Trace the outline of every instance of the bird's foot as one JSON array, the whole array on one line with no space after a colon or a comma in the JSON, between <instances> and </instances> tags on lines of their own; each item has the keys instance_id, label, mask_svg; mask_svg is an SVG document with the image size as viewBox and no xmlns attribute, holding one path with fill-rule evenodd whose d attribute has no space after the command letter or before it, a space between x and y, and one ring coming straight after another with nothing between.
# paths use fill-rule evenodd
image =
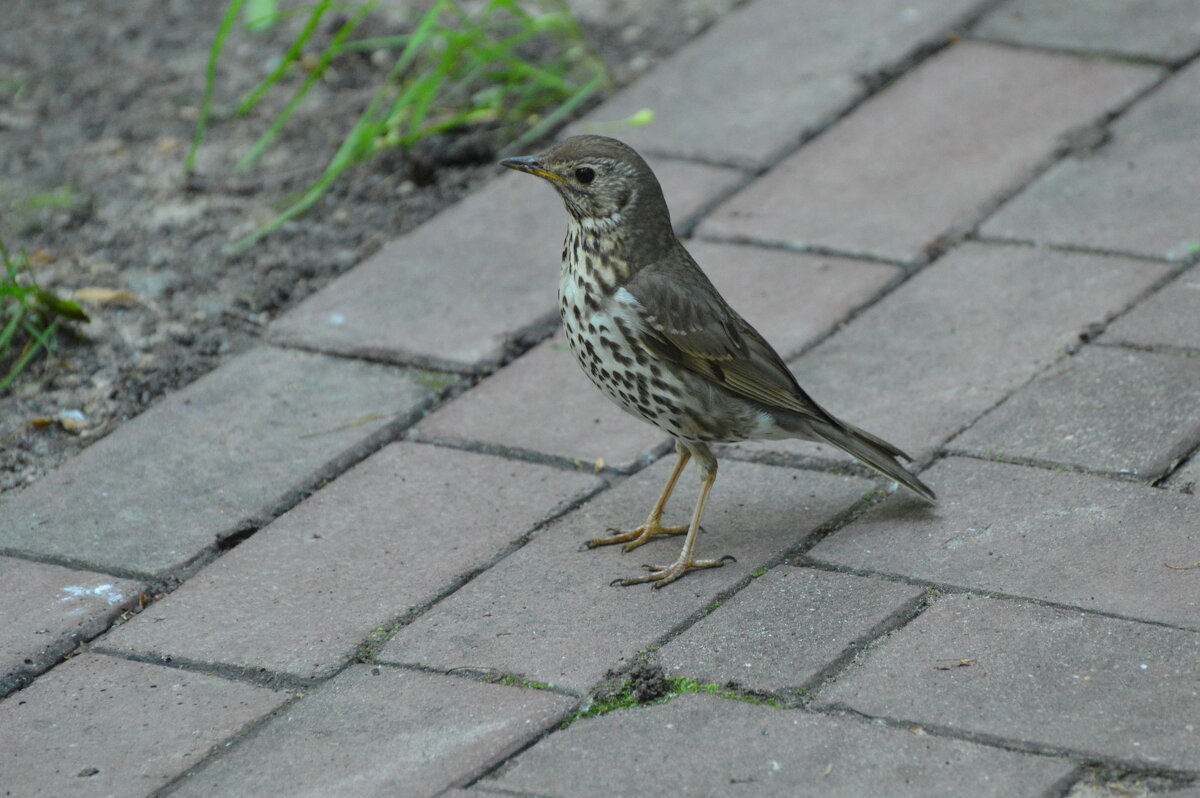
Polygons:
<instances>
[{"instance_id":1,"label":"bird's foot","mask_svg":"<svg viewBox=\"0 0 1200 798\"><path fill-rule=\"evenodd\" d=\"M688 532L688 526L670 527L663 527L656 519L647 522L630 531L623 531L611 528L606 531L616 533L610 536L586 541L584 545L584 549L592 549L600 546L624 543L623 552L629 552L648 542L653 536L679 535Z\"/></svg>"},{"instance_id":2,"label":"bird's foot","mask_svg":"<svg viewBox=\"0 0 1200 798\"><path fill-rule=\"evenodd\" d=\"M642 576L613 580L612 585L626 586L647 583L652 583L653 588L658 589L678 579L690 570L721 567L728 561L737 562L730 554L717 559L699 560L680 558L668 566L643 565L650 572Z\"/></svg>"}]
</instances>

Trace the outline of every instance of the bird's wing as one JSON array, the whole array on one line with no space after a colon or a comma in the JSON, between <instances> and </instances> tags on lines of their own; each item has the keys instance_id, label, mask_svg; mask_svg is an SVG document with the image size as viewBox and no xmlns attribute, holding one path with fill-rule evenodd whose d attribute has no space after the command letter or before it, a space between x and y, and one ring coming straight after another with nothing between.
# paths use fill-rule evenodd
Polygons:
<instances>
[{"instance_id":1,"label":"bird's wing","mask_svg":"<svg viewBox=\"0 0 1200 798\"><path fill-rule=\"evenodd\" d=\"M757 331L728 305L684 249L680 246L669 258L643 268L627 281L614 299L632 305L626 319L637 319L641 341L652 353L704 377L732 393L768 406L782 409L821 421L838 423L802 390L782 359Z\"/></svg>"}]
</instances>

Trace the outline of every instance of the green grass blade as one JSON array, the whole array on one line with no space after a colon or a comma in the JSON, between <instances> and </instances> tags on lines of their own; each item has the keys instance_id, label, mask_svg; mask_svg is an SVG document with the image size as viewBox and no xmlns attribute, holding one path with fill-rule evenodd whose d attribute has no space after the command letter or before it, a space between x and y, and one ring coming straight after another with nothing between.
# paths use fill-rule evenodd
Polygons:
<instances>
[{"instance_id":1,"label":"green grass blade","mask_svg":"<svg viewBox=\"0 0 1200 798\"><path fill-rule=\"evenodd\" d=\"M503 158L511 155L524 147L531 142L540 138L560 123L606 83L606 77L602 74L597 74L589 83L582 87L571 97L520 136L511 144L501 150L497 157Z\"/></svg>"},{"instance_id":2,"label":"green grass blade","mask_svg":"<svg viewBox=\"0 0 1200 798\"><path fill-rule=\"evenodd\" d=\"M289 102L251 149L234 167L234 171L238 173L243 172L253 164L278 136L316 82L321 78L333 57L333 50L343 42L361 22L374 5L373 1L368 3L353 17L341 26L330 45L322 54L317 64L308 77Z\"/></svg>"},{"instance_id":3,"label":"green grass blade","mask_svg":"<svg viewBox=\"0 0 1200 798\"><path fill-rule=\"evenodd\" d=\"M378 126L370 121L365 113L339 148L321 178L306 190L303 195L261 229L237 242L225 250L226 254L234 254L243 251L254 243L305 211L318 201L331 183L347 168L353 165L365 152L369 152Z\"/></svg>"},{"instance_id":4,"label":"green grass blade","mask_svg":"<svg viewBox=\"0 0 1200 798\"><path fill-rule=\"evenodd\" d=\"M291 66L300 59L304 47L316 32L321 20L333 4L333 0L322 0L311 12L305 26L285 54L280 64L245 98L236 111L239 116L249 113L273 86L279 82Z\"/></svg>"},{"instance_id":5,"label":"green grass blade","mask_svg":"<svg viewBox=\"0 0 1200 798\"><path fill-rule=\"evenodd\" d=\"M276 0L248 0L243 17L245 28L253 32L266 31L275 25L279 17L277 4Z\"/></svg>"},{"instance_id":6,"label":"green grass blade","mask_svg":"<svg viewBox=\"0 0 1200 798\"><path fill-rule=\"evenodd\" d=\"M36 354L43 349L48 349L47 341L52 339L57 330L58 323L54 322L44 331L38 331L34 328L32 332L34 338L25 348L17 362L8 373L0 382L0 393L4 392L21 373ZM27 325L27 328L32 328L32 325Z\"/></svg>"},{"instance_id":7,"label":"green grass blade","mask_svg":"<svg viewBox=\"0 0 1200 798\"><path fill-rule=\"evenodd\" d=\"M12 317L0 333L0 360L5 357L13 339L25 316L25 311L22 306L16 305L12 312Z\"/></svg>"},{"instance_id":8,"label":"green grass blade","mask_svg":"<svg viewBox=\"0 0 1200 798\"><path fill-rule=\"evenodd\" d=\"M36 300L49 311L54 314L70 320L86 322L91 321L79 304L71 300L63 299L37 285L33 293Z\"/></svg>"},{"instance_id":9,"label":"green grass blade","mask_svg":"<svg viewBox=\"0 0 1200 798\"><path fill-rule=\"evenodd\" d=\"M211 103L215 85L216 68L218 60L226 39L233 28L244 0L232 0L218 30L217 35L210 50L206 73L205 86L198 120L192 146L184 167L185 174L193 173L197 153L205 132L211 112Z\"/></svg>"}]
</instances>

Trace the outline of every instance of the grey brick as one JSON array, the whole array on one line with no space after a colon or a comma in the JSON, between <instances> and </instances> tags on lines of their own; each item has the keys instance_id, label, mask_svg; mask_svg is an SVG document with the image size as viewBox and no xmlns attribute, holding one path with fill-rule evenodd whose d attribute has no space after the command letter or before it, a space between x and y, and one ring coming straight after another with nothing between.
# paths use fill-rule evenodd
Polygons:
<instances>
[{"instance_id":1,"label":"grey brick","mask_svg":"<svg viewBox=\"0 0 1200 798\"><path fill-rule=\"evenodd\" d=\"M205 675L132 662L96 654L83 654L64 663L0 704L0 783L9 795L23 797L105 796L143 798L194 766L226 740L288 699L286 694Z\"/></svg>"},{"instance_id":2,"label":"grey brick","mask_svg":"<svg viewBox=\"0 0 1200 798\"><path fill-rule=\"evenodd\" d=\"M680 160L659 158L647 156L667 199L675 229L681 233L691 227L708 206L729 193L747 178L740 170Z\"/></svg>"},{"instance_id":3,"label":"grey brick","mask_svg":"<svg viewBox=\"0 0 1200 798\"><path fill-rule=\"evenodd\" d=\"M651 426L619 409L600 393L580 371L560 335L541 344L473 389L435 412L418 426L420 436L443 441L483 443L577 460L590 465L601 460L610 467L623 470L638 464L663 445L667 438ZM690 249L716 285L737 310L759 329L782 353L792 352L829 330L898 275L897 267L856 261L817 257L751 247L692 242Z\"/></svg>"},{"instance_id":4,"label":"grey brick","mask_svg":"<svg viewBox=\"0 0 1200 798\"><path fill-rule=\"evenodd\" d=\"M745 796L820 796L830 798L885 795L891 798L967 795L977 798L1042 794L1072 771L1070 763L876 726L866 722L769 708L703 695L685 695L664 705L620 711L576 723L523 753L497 777L485 779L479 785L553 796L613 798L651 794Z\"/></svg>"},{"instance_id":5,"label":"grey brick","mask_svg":"<svg viewBox=\"0 0 1200 798\"><path fill-rule=\"evenodd\" d=\"M115 617L138 603L142 585L135 581L118 579L108 575L74 570L53 565L0 557L0 630L0 695L22 684L26 679L51 667L79 644L105 630Z\"/></svg>"},{"instance_id":6,"label":"grey brick","mask_svg":"<svg viewBox=\"0 0 1200 798\"><path fill-rule=\"evenodd\" d=\"M1194 135L1200 112L1200 61L1171 77L1165 84L1110 126L1111 140L1093 153L1062 160L1007 204L980 228L984 235L1183 259L1191 257L1200 249L1200 235L1195 222L1195 194L1200 175L1200 139Z\"/></svg>"},{"instance_id":7,"label":"grey brick","mask_svg":"<svg viewBox=\"0 0 1200 798\"><path fill-rule=\"evenodd\" d=\"M99 569L155 575L187 563L229 535L262 523L313 483L368 447L387 428L411 419L433 396L414 374L380 366L263 347L241 355L127 423L21 493L0 499L0 511L7 521L0 533L0 547L77 561Z\"/></svg>"},{"instance_id":8,"label":"grey brick","mask_svg":"<svg viewBox=\"0 0 1200 798\"><path fill-rule=\"evenodd\" d=\"M792 365L800 383L815 399L836 415L881 436L920 458L1052 362L1060 349L1073 342L1090 323L1104 321L1164 276L1168 267L1131 260L1049 251L1026 247L1001 247L970 244L958 247L921 272ZM741 445L738 450L751 457L764 453L830 455L831 449L796 440Z\"/></svg>"},{"instance_id":9,"label":"grey brick","mask_svg":"<svg viewBox=\"0 0 1200 798\"><path fill-rule=\"evenodd\" d=\"M394 444L365 461L189 580L182 587L103 639L104 647L142 654L288 673L303 678L326 677L352 657L358 645L377 627L385 627L396 617L431 600L467 574L482 567L563 504L578 499L601 483L594 477L489 456L413 444Z\"/></svg>"},{"instance_id":10,"label":"grey brick","mask_svg":"<svg viewBox=\"0 0 1200 798\"><path fill-rule=\"evenodd\" d=\"M276 321L269 330L274 340L307 348L456 371L487 371L497 366L517 341L549 331L557 318L555 297L566 214L554 190L527 176L506 173L384 248ZM702 208L728 191L742 177L731 170L652 159L677 222L687 222Z\"/></svg>"},{"instance_id":11,"label":"grey brick","mask_svg":"<svg viewBox=\"0 0 1200 798\"><path fill-rule=\"evenodd\" d=\"M1190 459L1175 473L1171 477L1167 483L1169 487L1175 488L1191 494L1195 494L1200 483L1200 451L1193 453Z\"/></svg>"},{"instance_id":12,"label":"grey brick","mask_svg":"<svg viewBox=\"0 0 1200 798\"><path fill-rule=\"evenodd\" d=\"M933 510L884 503L816 545L808 554L817 561L935 582L940 584L1022 596L1156 622L1200 628L1200 583L1192 572L1163 567L1188 565L1200 558L1200 498L1134 484L1083 475L956 458L940 461L925 474L938 487L940 502Z\"/></svg>"},{"instance_id":13,"label":"grey brick","mask_svg":"<svg viewBox=\"0 0 1200 798\"><path fill-rule=\"evenodd\" d=\"M575 460L584 468L596 467L626 470L645 461L666 444L668 438L654 427L620 409L596 389L580 369L560 332L537 346L469 392L440 408L417 427L414 434L420 439L454 443L476 443Z\"/></svg>"},{"instance_id":14,"label":"grey brick","mask_svg":"<svg viewBox=\"0 0 1200 798\"><path fill-rule=\"evenodd\" d=\"M1160 59L1171 61L1183 59L1200 47L1200 25L1196 25L1197 9L1193 0L1146 0L1133 4L1120 0L1010 0L989 13L972 32L978 35L1003 41L1047 47Z\"/></svg>"},{"instance_id":15,"label":"grey brick","mask_svg":"<svg viewBox=\"0 0 1200 798\"><path fill-rule=\"evenodd\" d=\"M975 43L956 45L904 75L898 82L789 157L720 208L699 228L701 235L775 242L794 247L822 247L907 261L919 261L925 248L940 237L971 229L995 201L1030 178L1038 164L1053 154L1060 136L1130 99L1159 74L1158 70Z\"/></svg>"},{"instance_id":16,"label":"grey brick","mask_svg":"<svg viewBox=\"0 0 1200 798\"><path fill-rule=\"evenodd\" d=\"M975 5L967 0L923 0L919 2L851 0L835 3L798 3L791 0L756 0L731 13L679 52L591 113L574 131L588 130L589 123L621 120L647 107L655 112L655 123L615 134L636 148L758 168L799 140L799 132L826 124L863 92L862 77L898 62L921 43L936 40Z\"/></svg>"},{"instance_id":17,"label":"grey brick","mask_svg":"<svg viewBox=\"0 0 1200 798\"><path fill-rule=\"evenodd\" d=\"M1056 748L1142 767L1196 770L1200 765L1197 718L1200 713L1200 686L1195 677L1200 657L1200 633L1109 618L1071 610L959 595L944 598L874 650L869 657L819 696L820 701L849 706L868 715ZM960 660L971 660L968 666L944 667Z\"/></svg>"},{"instance_id":18,"label":"grey brick","mask_svg":"<svg viewBox=\"0 0 1200 798\"><path fill-rule=\"evenodd\" d=\"M668 676L695 678L704 683L736 683L756 690L771 691L801 686L848 651L858 648L876 626L912 607L923 594L922 588L847 575L781 565L762 575L704 619L664 646L660 655Z\"/></svg>"},{"instance_id":19,"label":"grey brick","mask_svg":"<svg viewBox=\"0 0 1200 798\"><path fill-rule=\"evenodd\" d=\"M1193 267L1113 323L1105 332L1100 340L1105 343L1123 343L1144 346L1167 346L1200 350L1200 267Z\"/></svg>"},{"instance_id":20,"label":"grey brick","mask_svg":"<svg viewBox=\"0 0 1200 798\"><path fill-rule=\"evenodd\" d=\"M1090 347L1073 357L1064 359L996 408L949 445L951 449L993 458L1028 458L1091 470L1124 473L1150 480L1159 477L1200 443L1200 359L1102 347Z\"/></svg>"},{"instance_id":21,"label":"grey brick","mask_svg":"<svg viewBox=\"0 0 1200 798\"><path fill-rule=\"evenodd\" d=\"M683 541L678 537L659 539L624 557L617 546L580 552L580 544L614 525L628 528L643 521L671 470L668 457L550 525L527 545L471 581L400 632L379 655L382 661L417 664L442 669L464 666L490 668L583 692L600 679L607 670L647 647L755 569L802 541L812 530L859 498L870 484L860 479L738 463L723 464L707 509L697 551L700 557L735 555L739 560L719 568L695 572L659 591L644 585L621 588L608 586L611 581L639 573L640 563L668 564L674 560ZM699 486L691 469L682 479L663 523L686 523Z\"/></svg>"},{"instance_id":22,"label":"grey brick","mask_svg":"<svg viewBox=\"0 0 1200 798\"><path fill-rule=\"evenodd\" d=\"M471 781L562 719L573 702L570 698L542 691L485 684L458 677L411 672L355 665L269 723L226 756L190 776L171 796L352 796L391 796L402 798L437 795L443 789Z\"/></svg>"}]
</instances>

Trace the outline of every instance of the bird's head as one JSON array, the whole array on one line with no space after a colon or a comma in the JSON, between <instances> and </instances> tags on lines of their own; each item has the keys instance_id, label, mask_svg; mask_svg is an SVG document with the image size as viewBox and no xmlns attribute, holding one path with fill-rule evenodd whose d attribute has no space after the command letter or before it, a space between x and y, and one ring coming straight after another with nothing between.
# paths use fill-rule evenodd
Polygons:
<instances>
[{"instance_id":1,"label":"bird's head","mask_svg":"<svg viewBox=\"0 0 1200 798\"><path fill-rule=\"evenodd\" d=\"M597 135L583 135L569 138L555 145L540 155L508 158L500 161L501 165L545 179L557 190L572 218L586 226L610 227L622 224L670 228L669 216L659 183L650 168L638 153L618 140Z\"/></svg>"}]
</instances>

